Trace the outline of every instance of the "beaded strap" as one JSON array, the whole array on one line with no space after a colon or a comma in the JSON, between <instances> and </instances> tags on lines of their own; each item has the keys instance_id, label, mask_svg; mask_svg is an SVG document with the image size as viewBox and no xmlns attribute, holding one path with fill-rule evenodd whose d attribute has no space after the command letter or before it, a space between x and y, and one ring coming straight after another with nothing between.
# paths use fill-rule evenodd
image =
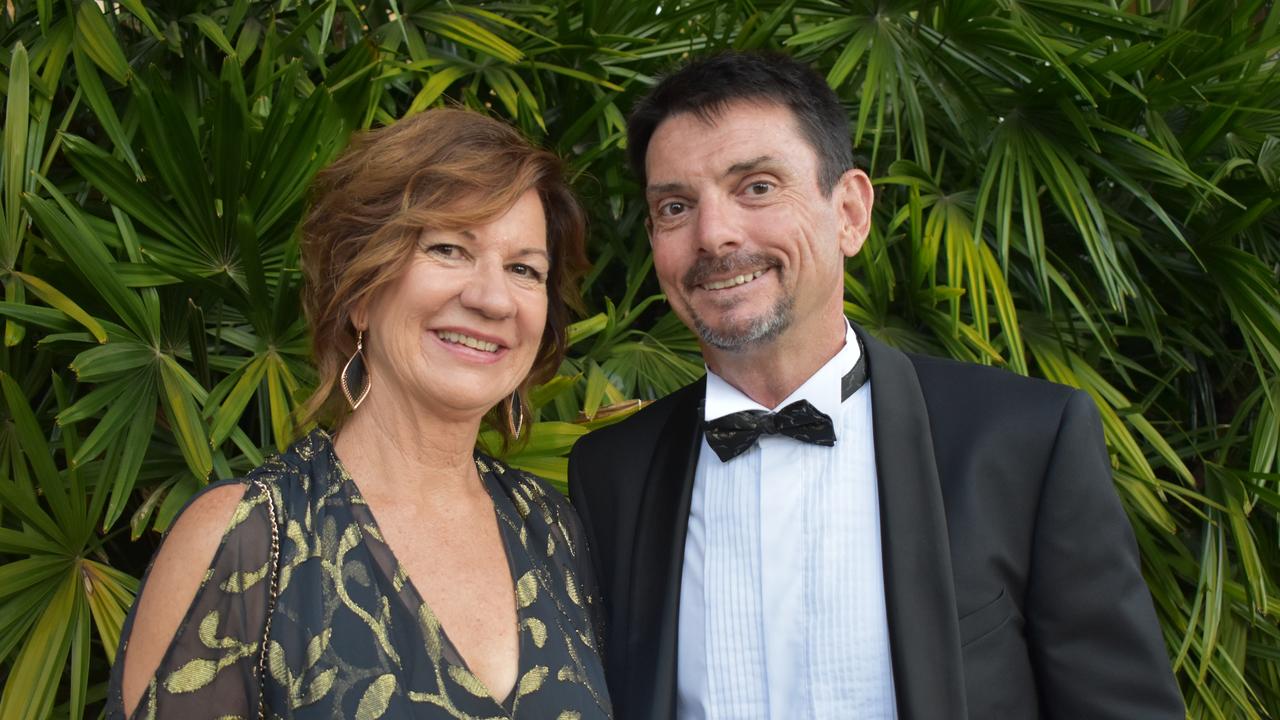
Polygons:
<instances>
[{"instance_id":1,"label":"beaded strap","mask_svg":"<svg viewBox=\"0 0 1280 720\"><path fill-rule=\"evenodd\" d=\"M279 553L280 544L277 512L273 496L268 486L261 480L254 479L253 483L266 497L267 508L270 518L270 526L271 530L269 592L264 631L259 655L258 670L259 697L258 702L258 720L265 720L265 682L267 671L268 649L272 619L278 595Z\"/></svg>"}]
</instances>

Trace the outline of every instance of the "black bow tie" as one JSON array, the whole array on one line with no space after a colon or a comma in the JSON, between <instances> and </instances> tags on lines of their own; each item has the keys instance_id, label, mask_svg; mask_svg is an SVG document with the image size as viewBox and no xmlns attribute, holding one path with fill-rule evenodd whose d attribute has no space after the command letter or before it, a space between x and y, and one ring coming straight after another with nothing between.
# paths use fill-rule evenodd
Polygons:
<instances>
[{"instance_id":1,"label":"black bow tie","mask_svg":"<svg viewBox=\"0 0 1280 720\"><path fill-rule=\"evenodd\" d=\"M704 432L708 444L722 461L726 462L749 449L761 435L779 434L820 446L833 446L836 438L831 418L806 400L800 400L786 406L777 412L761 410L748 410L732 413L704 423ZM859 338L860 356L854 368L842 378L842 401L852 395L866 380L866 353Z\"/></svg>"},{"instance_id":2,"label":"black bow tie","mask_svg":"<svg viewBox=\"0 0 1280 720\"><path fill-rule=\"evenodd\" d=\"M747 410L730 414L705 423L705 436L709 445L722 461L726 462L750 448L761 435L779 434L822 446L834 446L835 435L831 418L817 409L806 400L800 400L786 406L776 413L763 410Z\"/></svg>"}]
</instances>

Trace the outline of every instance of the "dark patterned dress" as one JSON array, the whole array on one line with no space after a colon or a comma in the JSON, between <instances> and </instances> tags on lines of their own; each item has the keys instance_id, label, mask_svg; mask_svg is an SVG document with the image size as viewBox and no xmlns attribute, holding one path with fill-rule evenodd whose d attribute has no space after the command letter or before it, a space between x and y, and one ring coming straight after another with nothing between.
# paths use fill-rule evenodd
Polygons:
<instances>
[{"instance_id":1,"label":"dark patterned dress","mask_svg":"<svg viewBox=\"0 0 1280 720\"><path fill-rule=\"evenodd\" d=\"M605 718L612 714L600 660L599 600L579 521L563 497L538 478L478 454L475 461L494 504L515 587L519 636L519 667L516 685L508 697L497 701L471 672L391 552L358 488L337 460L329 434L317 430L240 481L247 488L197 594L132 718L256 718L260 689L267 718L523 718L559 720ZM260 652L270 595L271 518L264 487L270 492L279 522L279 587L265 655ZM120 680L134 616L131 611L124 627L108 696L107 719L124 719Z\"/></svg>"}]
</instances>

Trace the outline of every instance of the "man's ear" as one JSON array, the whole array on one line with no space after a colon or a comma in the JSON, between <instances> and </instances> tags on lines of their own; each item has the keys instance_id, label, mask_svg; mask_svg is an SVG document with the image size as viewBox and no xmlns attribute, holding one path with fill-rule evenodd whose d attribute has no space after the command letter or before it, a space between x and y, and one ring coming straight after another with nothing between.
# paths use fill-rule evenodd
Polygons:
<instances>
[{"instance_id":1,"label":"man's ear","mask_svg":"<svg viewBox=\"0 0 1280 720\"><path fill-rule=\"evenodd\" d=\"M874 192L870 179L862 169L853 168L845 172L837 182L832 192L840 222L839 235L841 250L846 257L852 257L860 251L870 231Z\"/></svg>"}]
</instances>

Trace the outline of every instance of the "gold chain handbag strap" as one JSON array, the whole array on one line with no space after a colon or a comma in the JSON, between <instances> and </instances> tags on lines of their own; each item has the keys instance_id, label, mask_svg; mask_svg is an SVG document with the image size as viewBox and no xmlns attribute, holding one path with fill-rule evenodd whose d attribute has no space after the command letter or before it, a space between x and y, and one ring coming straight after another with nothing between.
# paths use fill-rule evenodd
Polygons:
<instances>
[{"instance_id":1,"label":"gold chain handbag strap","mask_svg":"<svg viewBox=\"0 0 1280 720\"><path fill-rule=\"evenodd\" d=\"M279 525L274 497L266 483L256 478L253 483L265 496L270 522L271 539L270 548L269 596L267 605L264 631L259 654L257 673L259 690L258 707L258 719L265 720L265 699L264 695L267 673L268 651L271 625L279 590L278 586L280 541L279 540Z\"/></svg>"}]
</instances>

